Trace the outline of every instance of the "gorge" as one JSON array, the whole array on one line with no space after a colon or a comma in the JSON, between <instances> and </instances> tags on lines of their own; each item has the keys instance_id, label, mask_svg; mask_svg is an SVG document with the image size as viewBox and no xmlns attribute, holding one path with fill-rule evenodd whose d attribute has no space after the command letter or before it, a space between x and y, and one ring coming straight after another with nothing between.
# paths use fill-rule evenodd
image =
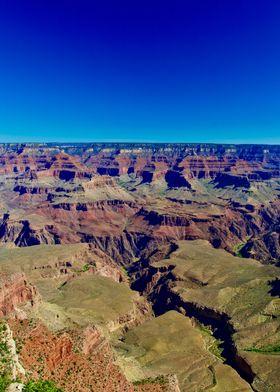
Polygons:
<instances>
[{"instance_id":1,"label":"gorge","mask_svg":"<svg viewBox=\"0 0 280 392\"><path fill-rule=\"evenodd\" d=\"M1 324L10 328L17 349L19 362L26 372L16 375L24 385L30 379L52 380L64 391L113 391L196 392L200 391L229 392L245 391L278 392L280 368L280 303L278 286L280 258L280 145L256 145L112 143L24 143L26 144L0 144L0 308ZM1 370L14 385L9 359ZM4 331L1 337L4 346L6 337ZM45 349L52 346L52 354Z\"/></svg>"}]
</instances>

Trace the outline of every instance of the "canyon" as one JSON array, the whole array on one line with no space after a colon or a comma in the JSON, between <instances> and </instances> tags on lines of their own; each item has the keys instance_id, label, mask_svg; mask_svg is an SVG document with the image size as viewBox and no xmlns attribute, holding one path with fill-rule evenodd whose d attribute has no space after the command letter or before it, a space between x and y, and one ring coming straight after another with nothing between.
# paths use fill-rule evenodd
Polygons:
<instances>
[{"instance_id":1,"label":"canyon","mask_svg":"<svg viewBox=\"0 0 280 392\"><path fill-rule=\"evenodd\" d=\"M0 144L0 322L9 328L23 372L12 371L8 361L1 371L15 383L15 375L24 384L30 379L52 380L64 391L112 391L197 392L201 391L228 392L246 391L277 392L280 379L280 297L279 293L280 265L280 145L256 145L107 143L24 143L26 144ZM2 332L3 345L8 337Z\"/></svg>"}]
</instances>

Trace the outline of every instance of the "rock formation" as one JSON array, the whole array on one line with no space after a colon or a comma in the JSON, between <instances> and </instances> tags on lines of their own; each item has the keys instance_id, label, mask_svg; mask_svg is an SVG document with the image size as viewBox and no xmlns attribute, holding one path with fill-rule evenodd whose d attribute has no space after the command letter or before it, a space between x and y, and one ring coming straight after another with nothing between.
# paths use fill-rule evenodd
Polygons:
<instances>
[{"instance_id":1,"label":"rock formation","mask_svg":"<svg viewBox=\"0 0 280 392\"><path fill-rule=\"evenodd\" d=\"M32 378L52 379L66 391L179 391L193 391L211 389L266 392L265 385L273 392L277 391L278 375L279 302L275 292L279 276L280 254L280 146L261 145L102 143L30 144L0 144L0 316L9 322L16 342L22 342L19 359ZM182 336L182 346L171 333L172 329ZM190 342L182 332L185 328L189 331ZM195 253L191 244L201 244ZM186 354L190 345L194 357ZM178 371L172 365L179 360Z\"/></svg>"}]
</instances>

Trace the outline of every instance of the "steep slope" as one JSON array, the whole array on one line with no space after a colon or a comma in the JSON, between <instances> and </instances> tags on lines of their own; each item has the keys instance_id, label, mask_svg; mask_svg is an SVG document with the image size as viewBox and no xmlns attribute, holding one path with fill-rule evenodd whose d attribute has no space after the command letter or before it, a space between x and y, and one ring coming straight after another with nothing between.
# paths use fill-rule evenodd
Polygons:
<instances>
[{"instance_id":1,"label":"steep slope","mask_svg":"<svg viewBox=\"0 0 280 392\"><path fill-rule=\"evenodd\" d=\"M0 313L3 323L8 322L28 377L51 379L67 391L180 391L241 391L276 392L279 381L279 333L280 197L280 147L260 145L106 143L31 144L0 144Z\"/></svg>"},{"instance_id":2,"label":"steep slope","mask_svg":"<svg viewBox=\"0 0 280 392\"><path fill-rule=\"evenodd\" d=\"M210 244L205 241L179 241L163 260L160 254L149 259L136 263L131 267L130 272L134 280L132 287L145 294L152 303L155 314L160 315L170 310L175 310L188 317L192 317L203 325L211 327L213 336L221 340L221 356L225 358L225 363L231 366L255 391L277 391L280 366L279 345L279 309L280 304L279 300L271 295L271 282L279 273L277 267L263 266L251 259L240 259L229 254L224 251L212 248Z\"/></svg>"}]
</instances>

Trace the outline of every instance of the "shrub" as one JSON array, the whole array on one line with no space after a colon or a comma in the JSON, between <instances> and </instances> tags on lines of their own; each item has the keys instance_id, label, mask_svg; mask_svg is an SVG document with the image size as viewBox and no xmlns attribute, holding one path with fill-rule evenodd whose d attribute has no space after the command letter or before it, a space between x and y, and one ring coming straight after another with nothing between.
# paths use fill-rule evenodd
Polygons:
<instances>
[{"instance_id":1,"label":"shrub","mask_svg":"<svg viewBox=\"0 0 280 392\"><path fill-rule=\"evenodd\" d=\"M270 345L258 348L256 347L250 347L246 349L245 350L245 351L261 353L275 353L279 354L280 352L280 346L279 344L277 345Z\"/></svg>"},{"instance_id":2,"label":"shrub","mask_svg":"<svg viewBox=\"0 0 280 392\"><path fill-rule=\"evenodd\" d=\"M136 381L135 381L132 383L136 386L138 385L153 384L166 385L168 383L168 379L167 376L161 375L158 376L154 378L149 377L149 378L144 379Z\"/></svg>"},{"instance_id":3,"label":"shrub","mask_svg":"<svg viewBox=\"0 0 280 392\"><path fill-rule=\"evenodd\" d=\"M0 392L5 392L7 387L10 385L11 381L9 377L5 374L1 374L0 377Z\"/></svg>"},{"instance_id":4,"label":"shrub","mask_svg":"<svg viewBox=\"0 0 280 392\"><path fill-rule=\"evenodd\" d=\"M54 383L54 382L47 380L43 380L35 381L31 380L24 386L23 391L24 392L62 392L62 389L58 388Z\"/></svg>"}]
</instances>

